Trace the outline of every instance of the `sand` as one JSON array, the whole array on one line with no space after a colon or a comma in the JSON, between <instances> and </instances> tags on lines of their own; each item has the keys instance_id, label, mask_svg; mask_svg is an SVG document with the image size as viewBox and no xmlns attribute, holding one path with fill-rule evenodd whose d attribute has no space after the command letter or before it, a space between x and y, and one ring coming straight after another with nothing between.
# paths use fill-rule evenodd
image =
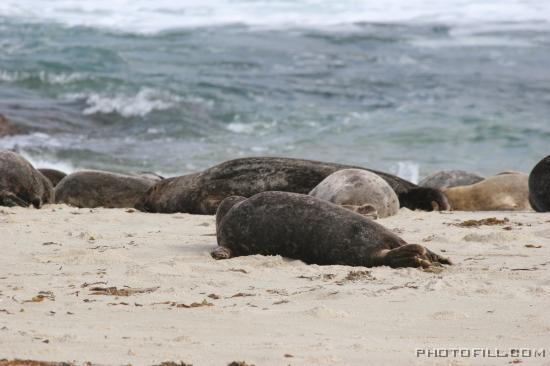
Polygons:
<instances>
[{"instance_id":1,"label":"sand","mask_svg":"<svg viewBox=\"0 0 550 366\"><path fill-rule=\"evenodd\" d=\"M208 253L216 246L214 217L182 214L149 214L120 209L80 209L55 204L42 209L0 208L0 357L113 365L148 365L170 360L197 365L226 365L233 360L258 365L397 365L420 364L463 365L550 364L550 214L499 212L426 213L401 209L398 215L378 221L412 243L420 243L451 258L456 264L441 271L309 265L280 257L250 256L215 262ZM462 358L417 357L416 348L497 348L503 352L517 348L546 349L546 357ZM467 219L508 218L508 222L477 227L455 226Z\"/></svg>"}]
</instances>

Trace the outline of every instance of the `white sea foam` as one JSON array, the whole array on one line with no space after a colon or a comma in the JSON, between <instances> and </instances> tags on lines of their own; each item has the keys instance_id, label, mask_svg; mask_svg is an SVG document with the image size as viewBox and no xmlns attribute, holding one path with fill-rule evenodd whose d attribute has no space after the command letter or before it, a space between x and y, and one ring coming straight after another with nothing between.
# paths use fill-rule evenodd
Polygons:
<instances>
[{"instance_id":1,"label":"white sea foam","mask_svg":"<svg viewBox=\"0 0 550 366\"><path fill-rule=\"evenodd\" d=\"M255 125L242 123L234 122L232 123L231 123L226 126L227 130L228 130L235 133L241 133L248 134L253 132L254 130L254 126Z\"/></svg>"},{"instance_id":2,"label":"white sea foam","mask_svg":"<svg viewBox=\"0 0 550 366\"><path fill-rule=\"evenodd\" d=\"M463 24L477 23L485 25L489 23L530 22L544 22L550 24L550 1L542 0L374 0L367 1L347 0L262 0L258 1L242 0L98 0L92 1L70 0L2 0L0 4L0 15L13 20L17 18L29 21L52 21L71 26L89 26L141 33L151 33L178 28L232 24L243 24L252 26L275 27L297 26L302 27L321 27L364 22L439 22Z\"/></svg>"},{"instance_id":3,"label":"white sea foam","mask_svg":"<svg viewBox=\"0 0 550 366\"><path fill-rule=\"evenodd\" d=\"M399 161L395 170L395 174L400 177L413 183L417 184L419 180L419 164L414 162L408 161Z\"/></svg>"},{"instance_id":4,"label":"white sea foam","mask_svg":"<svg viewBox=\"0 0 550 366\"><path fill-rule=\"evenodd\" d=\"M32 155L24 151L21 151L20 154L26 158L34 167L39 168L43 168L54 169L59 170L65 173L69 174L77 170L71 162L58 160L53 156L44 156L46 155L36 156Z\"/></svg>"},{"instance_id":5,"label":"white sea foam","mask_svg":"<svg viewBox=\"0 0 550 366\"><path fill-rule=\"evenodd\" d=\"M144 116L155 110L165 110L174 107L177 103L181 102L181 98L172 94L148 88L144 88L134 95L128 95L120 94L112 95L93 93L82 93L66 95L66 98L70 100L83 100L86 105L82 112L85 115L100 113L104 114L117 113L124 117Z\"/></svg>"},{"instance_id":6,"label":"white sea foam","mask_svg":"<svg viewBox=\"0 0 550 366\"><path fill-rule=\"evenodd\" d=\"M37 132L30 134L7 136L0 140L0 149L13 150L25 157L35 168L46 168L57 169L67 173L71 173L77 169L71 162L61 160L54 155L43 151L38 155L34 152L28 150L35 150L39 147L47 150L58 148L67 145L68 141L63 137L58 138L44 133ZM68 137L66 138L74 143L78 143L76 137Z\"/></svg>"},{"instance_id":7,"label":"white sea foam","mask_svg":"<svg viewBox=\"0 0 550 366\"><path fill-rule=\"evenodd\" d=\"M42 83L51 84L68 84L76 81L80 81L84 80L88 78L87 76L81 73L52 73L44 71L33 72L19 71L14 71L0 70L0 82L5 82L12 83L24 81L28 81L34 79L40 80Z\"/></svg>"}]
</instances>

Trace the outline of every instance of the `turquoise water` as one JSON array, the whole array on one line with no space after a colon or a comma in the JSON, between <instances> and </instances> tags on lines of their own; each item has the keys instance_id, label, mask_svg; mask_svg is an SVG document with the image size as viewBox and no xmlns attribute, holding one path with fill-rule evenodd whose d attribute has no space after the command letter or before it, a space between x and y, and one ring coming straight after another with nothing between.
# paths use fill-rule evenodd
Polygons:
<instances>
[{"instance_id":1,"label":"turquoise water","mask_svg":"<svg viewBox=\"0 0 550 366\"><path fill-rule=\"evenodd\" d=\"M19 8L0 5L0 113L28 129L31 134L0 139L0 148L16 148L39 166L51 166L69 170L91 168L118 170L150 170L171 176L197 170L231 158L254 155L281 155L356 164L397 173L411 180L440 169L459 168L490 174L509 169L527 171L550 150L550 22L528 4L521 11L502 12L489 19L479 18L475 8L465 15L440 10L436 15L417 13L411 20L399 12L396 19L384 19L385 12L360 14L344 3L332 18L320 1L303 2L300 13L274 7L286 2L254 2L256 14L270 4L273 9L264 21L240 8L244 0L233 3L221 1L228 11L191 9L159 8L147 18L137 10L126 13L120 8L71 8L68 0L63 8L48 8L41 14L29 14L33 1L22 2ZM398 0L390 3L398 10Z\"/></svg>"}]
</instances>

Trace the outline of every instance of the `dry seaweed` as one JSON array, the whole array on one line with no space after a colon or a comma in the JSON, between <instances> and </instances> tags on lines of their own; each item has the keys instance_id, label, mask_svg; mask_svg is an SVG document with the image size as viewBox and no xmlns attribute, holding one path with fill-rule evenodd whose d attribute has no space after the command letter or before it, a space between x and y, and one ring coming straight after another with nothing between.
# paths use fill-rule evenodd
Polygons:
<instances>
[{"instance_id":1,"label":"dry seaweed","mask_svg":"<svg viewBox=\"0 0 550 366\"><path fill-rule=\"evenodd\" d=\"M353 270L348 273L344 279L344 280L353 282L363 280L372 280L376 279L371 275L371 272L366 270L354 271Z\"/></svg>"},{"instance_id":2,"label":"dry seaweed","mask_svg":"<svg viewBox=\"0 0 550 366\"><path fill-rule=\"evenodd\" d=\"M0 359L0 366L75 366L75 363L65 362L50 362L44 361L13 359L15 360ZM85 363L84 366L88 366L92 364L89 363Z\"/></svg>"},{"instance_id":3,"label":"dry seaweed","mask_svg":"<svg viewBox=\"0 0 550 366\"><path fill-rule=\"evenodd\" d=\"M137 294L150 293L155 291L160 287L144 288L135 288L127 287L119 289L115 286L111 287L94 287L90 288L91 295L96 295L119 296L129 296Z\"/></svg>"},{"instance_id":4,"label":"dry seaweed","mask_svg":"<svg viewBox=\"0 0 550 366\"><path fill-rule=\"evenodd\" d=\"M52 291L40 291L39 293L30 300L23 301L25 302L23 303L32 302L41 302L45 299L52 300L50 301L55 301L55 297Z\"/></svg>"},{"instance_id":5,"label":"dry seaweed","mask_svg":"<svg viewBox=\"0 0 550 366\"><path fill-rule=\"evenodd\" d=\"M285 299L278 301L277 301L272 304L274 305L278 305L282 304L289 303L289 300L283 300Z\"/></svg>"},{"instance_id":6,"label":"dry seaweed","mask_svg":"<svg viewBox=\"0 0 550 366\"><path fill-rule=\"evenodd\" d=\"M230 297L230 298L243 297L255 296L255 294L252 294L240 292L231 296Z\"/></svg>"},{"instance_id":7,"label":"dry seaweed","mask_svg":"<svg viewBox=\"0 0 550 366\"><path fill-rule=\"evenodd\" d=\"M196 302L192 303L189 305L183 303L177 304L174 306L177 308L192 308L208 306L213 306L213 304L208 302L205 300L201 301L203 302L198 303Z\"/></svg>"},{"instance_id":8,"label":"dry seaweed","mask_svg":"<svg viewBox=\"0 0 550 366\"><path fill-rule=\"evenodd\" d=\"M231 268L227 271L238 272L240 272L245 274L249 273L246 270L238 268Z\"/></svg>"},{"instance_id":9,"label":"dry seaweed","mask_svg":"<svg viewBox=\"0 0 550 366\"><path fill-rule=\"evenodd\" d=\"M150 305L169 305L170 307L181 308L193 308L209 306L214 306L214 304L210 303L206 300L203 300L203 301L199 303L195 302L192 303L188 305L189 304L182 303L178 303L174 301L166 301L157 303L153 303Z\"/></svg>"},{"instance_id":10,"label":"dry seaweed","mask_svg":"<svg viewBox=\"0 0 550 366\"><path fill-rule=\"evenodd\" d=\"M509 223L509 219L507 218L502 219L498 219L495 217L490 217L492 218L487 218L479 220L466 220L460 223L453 224L449 224L454 226L463 227L478 227L484 225L489 226L500 225L504 225Z\"/></svg>"},{"instance_id":11,"label":"dry seaweed","mask_svg":"<svg viewBox=\"0 0 550 366\"><path fill-rule=\"evenodd\" d=\"M337 276L336 275L332 273L329 273L325 274L321 274L313 276L307 276L301 275L296 278L303 279L307 279L311 281L316 280L321 280L328 281L333 279Z\"/></svg>"}]
</instances>

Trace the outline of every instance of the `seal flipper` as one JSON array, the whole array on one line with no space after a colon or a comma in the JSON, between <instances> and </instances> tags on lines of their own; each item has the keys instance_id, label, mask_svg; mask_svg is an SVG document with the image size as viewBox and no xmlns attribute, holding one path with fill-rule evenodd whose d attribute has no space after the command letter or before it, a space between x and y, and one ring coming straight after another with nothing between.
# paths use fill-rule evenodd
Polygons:
<instances>
[{"instance_id":1,"label":"seal flipper","mask_svg":"<svg viewBox=\"0 0 550 366\"><path fill-rule=\"evenodd\" d=\"M377 219L379 218L378 213L376 209L373 205L369 204L365 204L363 205L343 205L341 206L345 208L362 215L373 219Z\"/></svg>"},{"instance_id":2,"label":"seal flipper","mask_svg":"<svg viewBox=\"0 0 550 366\"><path fill-rule=\"evenodd\" d=\"M219 246L210 253L211 255L215 260L228 259L233 257L232 253L230 249L225 247Z\"/></svg>"},{"instance_id":3,"label":"seal flipper","mask_svg":"<svg viewBox=\"0 0 550 366\"><path fill-rule=\"evenodd\" d=\"M430 251L426 248L417 244L408 244L392 249L382 254L382 263L393 268L408 267L418 267L427 268L435 264L452 264L448 259L440 256Z\"/></svg>"},{"instance_id":4,"label":"seal flipper","mask_svg":"<svg viewBox=\"0 0 550 366\"><path fill-rule=\"evenodd\" d=\"M36 198L32 199L31 204L35 207L33 208L40 209L42 205L42 202L40 198Z\"/></svg>"},{"instance_id":5,"label":"seal flipper","mask_svg":"<svg viewBox=\"0 0 550 366\"><path fill-rule=\"evenodd\" d=\"M11 192L9 191L3 190L1 191L0 192L0 206L15 207L13 206L27 207L30 205L25 201L21 199Z\"/></svg>"}]
</instances>

